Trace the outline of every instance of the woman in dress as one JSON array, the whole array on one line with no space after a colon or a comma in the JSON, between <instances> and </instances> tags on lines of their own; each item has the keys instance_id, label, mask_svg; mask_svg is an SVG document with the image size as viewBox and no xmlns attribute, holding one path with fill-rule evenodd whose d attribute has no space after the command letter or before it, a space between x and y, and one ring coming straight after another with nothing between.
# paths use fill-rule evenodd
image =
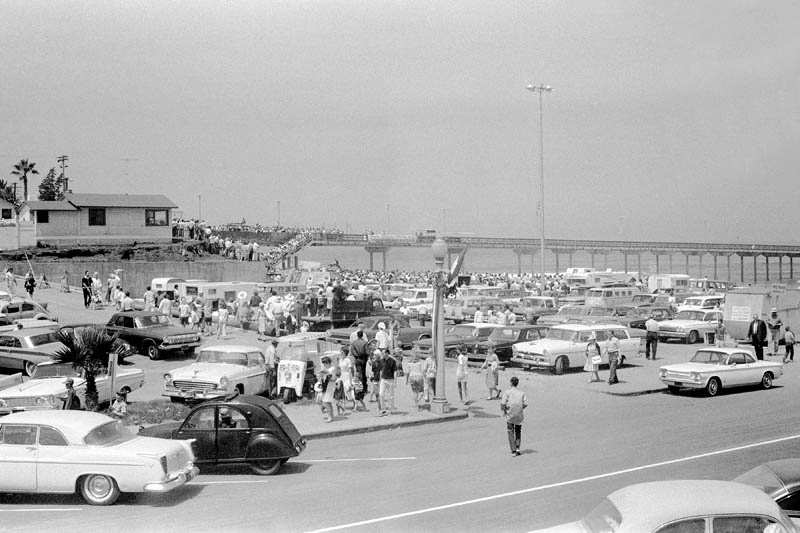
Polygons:
<instances>
[{"instance_id":1,"label":"woman in dress","mask_svg":"<svg viewBox=\"0 0 800 533\"><path fill-rule=\"evenodd\" d=\"M588 381L589 383L601 381L598 370L599 365L592 362L593 357L602 355L601 354L600 348L596 341L596 337L593 332L589 338L585 353L586 360L584 365L583 370L587 372L592 372L592 376Z\"/></svg>"},{"instance_id":2,"label":"woman in dress","mask_svg":"<svg viewBox=\"0 0 800 533\"><path fill-rule=\"evenodd\" d=\"M344 414L344 402L351 402L354 410L356 407L353 379L353 373L355 366L354 358L350 355L348 348L343 347L339 362L339 367L343 391L343 397L342 402L337 402L337 408L341 410L340 414Z\"/></svg>"},{"instance_id":3,"label":"woman in dress","mask_svg":"<svg viewBox=\"0 0 800 533\"><path fill-rule=\"evenodd\" d=\"M318 376L318 383L321 394L320 401L325 422L331 422L333 419L333 412L334 394L338 379L338 368L332 365L330 357L324 355L321 359L321 364L322 368Z\"/></svg>"},{"instance_id":4,"label":"woman in dress","mask_svg":"<svg viewBox=\"0 0 800 533\"><path fill-rule=\"evenodd\" d=\"M418 410L422 408L422 399L424 391L424 384L423 365L418 353L415 350L412 354L412 360L407 365L406 383L410 385L412 393Z\"/></svg>"},{"instance_id":5,"label":"woman in dress","mask_svg":"<svg viewBox=\"0 0 800 533\"><path fill-rule=\"evenodd\" d=\"M456 360L457 364L456 373L456 377L459 396L461 402L465 404L469 401L467 382L467 371L468 357L459 350Z\"/></svg>"},{"instance_id":6,"label":"woman in dress","mask_svg":"<svg viewBox=\"0 0 800 533\"><path fill-rule=\"evenodd\" d=\"M495 399L499 399L500 395L500 391L498 386L499 372L499 359L493 349L490 349L484 362L481 368L486 370L485 383L488 389L488 400Z\"/></svg>"},{"instance_id":7,"label":"woman in dress","mask_svg":"<svg viewBox=\"0 0 800 533\"><path fill-rule=\"evenodd\" d=\"M257 330L257 341L265 341L267 337L265 337L267 326L267 316L264 302L259 302L256 312Z\"/></svg>"}]
</instances>

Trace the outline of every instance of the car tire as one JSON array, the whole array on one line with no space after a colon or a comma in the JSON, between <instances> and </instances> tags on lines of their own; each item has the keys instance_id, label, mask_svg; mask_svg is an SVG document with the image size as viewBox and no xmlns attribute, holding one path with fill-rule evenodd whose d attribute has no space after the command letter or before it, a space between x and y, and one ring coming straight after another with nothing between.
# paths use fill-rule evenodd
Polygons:
<instances>
[{"instance_id":1,"label":"car tire","mask_svg":"<svg viewBox=\"0 0 800 533\"><path fill-rule=\"evenodd\" d=\"M36 363L35 363L31 361L25 361L24 364L24 374L29 377L31 376L34 371L36 367Z\"/></svg>"},{"instance_id":2,"label":"car tire","mask_svg":"<svg viewBox=\"0 0 800 533\"><path fill-rule=\"evenodd\" d=\"M667 387L668 391L672 394L678 394L680 390L680 387L679 387L671 385Z\"/></svg>"},{"instance_id":3,"label":"car tire","mask_svg":"<svg viewBox=\"0 0 800 533\"><path fill-rule=\"evenodd\" d=\"M282 463L281 459L270 459L266 460L252 461L248 463L251 469L255 474L262 475L272 475L278 472L283 463Z\"/></svg>"},{"instance_id":4,"label":"car tire","mask_svg":"<svg viewBox=\"0 0 800 533\"><path fill-rule=\"evenodd\" d=\"M569 368L569 359L565 356L559 356L556 360L553 369L554 374L561 375L565 373Z\"/></svg>"},{"instance_id":5,"label":"car tire","mask_svg":"<svg viewBox=\"0 0 800 533\"><path fill-rule=\"evenodd\" d=\"M719 378L712 377L708 382L705 388L706 393L709 397L713 397L718 395L722 387Z\"/></svg>"},{"instance_id":6,"label":"car tire","mask_svg":"<svg viewBox=\"0 0 800 533\"><path fill-rule=\"evenodd\" d=\"M120 492L117 483L112 477L101 474L90 474L82 477L79 484L81 495L88 504L101 506L106 505L112 505L118 499Z\"/></svg>"},{"instance_id":7,"label":"car tire","mask_svg":"<svg viewBox=\"0 0 800 533\"><path fill-rule=\"evenodd\" d=\"M698 332L693 330L692 332L691 330L687 338L687 343L690 344L694 344L698 342L699 338L699 336Z\"/></svg>"},{"instance_id":8,"label":"car tire","mask_svg":"<svg viewBox=\"0 0 800 533\"><path fill-rule=\"evenodd\" d=\"M152 360L159 360L160 356L159 350L153 341L147 341L144 346L145 350L145 355Z\"/></svg>"},{"instance_id":9,"label":"car tire","mask_svg":"<svg viewBox=\"0 0 800 533\"><path fill-rule=\"evenodd\" d=\"M762 377L761 383L760 383L762 388L765 389L769 389L772 387L773 381L773 376L771 372L765 372L765 373Z\"/></svg>"}]
</instances>

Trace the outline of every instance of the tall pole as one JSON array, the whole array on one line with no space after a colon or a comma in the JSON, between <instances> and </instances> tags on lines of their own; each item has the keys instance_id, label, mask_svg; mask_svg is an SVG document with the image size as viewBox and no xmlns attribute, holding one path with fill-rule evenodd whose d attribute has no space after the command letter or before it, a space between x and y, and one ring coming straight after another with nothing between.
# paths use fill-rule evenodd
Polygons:
<instances>
[{"instance_id":1,"label":"tall pole","mask_svg":"<svg viewBox=\"0 0 800 533\"><path fill-rule=\"evenodd\" d=\"M69 158L67 155L62 155L57 158L57 162L60 163L61 169L61 175L63 179L62 185L63 189L62 192L65 193L69 192L68 181L65 170L69 166L65 165Z\"/></svg>"},{"instance_id":2,"label":"tall pole","mask_svg":"<svg viewBox=\"0 0 800 533\"><path fill-rule=\"evenodd\" d=\"M390 213L390 204L386 202L385 206L386 216L386 223L385 227L384 234L388 235L389 231Z\"/></svg>"},{"instance_id":3,"label":"tall pole","mask_svg":"<svg viewBox=\"0 0 800 533\"><path fill-rule=\"evenodd\" d=\"M198 193L198 221L202 220L202 195Z\"/></svg>"},{"instance_id":4,"label":"tall pole","mask_svg":"<svg viewBox=\"0 0 800 533\"><path fill-rule=\"evenodd\" d=\"M280 227L280 200L278 200L276 201L277 211L277 219L276 226L279 227Z\"/></svg>"},{"instance_id":5,"label":"tall pole","mask_svg":"<svg viewBox=\"0 0 800 533\"><path fill-rule=\"evenodd\" d=\"M552 87L545 85L528 85L526 89L538 93L539 117L540 163L540 200L539 204L540 222L540 254L541 276L542 283L544 283L545 275L545 259L544 254L545 250L544 205L544 153L543 130L543 93L552 91Z\"/></svg>"},{"instance_id":6,"label":"tall pole","mask_svg":"<svg viewBox=\"0 0 800 533\"><path fill-rule=\"evenodd\" d=\"M443 309L444 294L447 283L447 272L444 267L444 260L447 253L447 244L441 236L437 236L432 246L436 269L434 284L434 299L432 313L432 324L433 346L436 363L436 383L434 389L434 397L431 403L431 412L438 414L446 414L449 410L445 394L445 357L444 342Z\"/></svg>"}]
</instances>

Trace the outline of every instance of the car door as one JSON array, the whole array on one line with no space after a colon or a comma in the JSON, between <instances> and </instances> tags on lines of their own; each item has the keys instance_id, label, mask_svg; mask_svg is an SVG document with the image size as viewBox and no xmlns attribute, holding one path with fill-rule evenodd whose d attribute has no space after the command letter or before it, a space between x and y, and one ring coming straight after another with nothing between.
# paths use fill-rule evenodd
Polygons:
<instances>
[{"instance_id":1,"label":"car door","mask_svg":"<svg viewBox=\"0 0 800 533\"><path fill-rule=\"evenodd\" d=\"M625 329L620 328L613 330L619 342L621 354L625 356L629 360L638 355L640 341L637 339L631 338Z\"/></svg>"},{"instance_id":2,"label":"car door","mask_svg":"<svg viewBox=\"0 0 800 533\"><path fill-rule=\"evenodd\" d=\"M14 351L13 349L19 342L17 338L9 335L2 335L0 338L0 367L12 369L20 369L24 367L23 360L14 355Z\"/></svg>"},{"instance_id":3,"label":"car door","mask_svg":"<svg viewBox=\"0 0 800 533\"><path fill-rule=\"evenodd\" d=\"M260 394L266 390L266 369L264 355L259 351L247 352L246 387L246 394Z\"/></svg>"},{"instance_id":4,"label":"car door","mask_svg":"<svg viewBox=\"0 0 800 533\"><path fill-rule=\"evenodd\" d=\"M237 408L232 406L221 406L218 411L217 456L218 462L229 462L240 461L246 456L247 446L249 442L251 431L247 418L244 413Z\"/></svg>"},{"instance_id":5,"label":"car door","mask_svg":"<svg viewBox=\"0 0 800 533\"><path fill-rule=\"evenodd\" d=\"M735 352L730 355L726 362L727 366L723 379L723 384L727 386L738 386L746 383L748 373L752 369L748 369L746 364L745 353L741 352Z\"/></svg>"},{"instance_id":6,"label":"car door","mask_svg":"<svg viewBox=\"0 0 800 533\"><path fill-rule=\"evenodd\" d=\"M6 491L27 491L32 492L37 490L37 471L38 451L36 446L37 436L37 429L36 425L16 424L0 424L0 492Z\"/></svg>"},{"instance_id":7,"label":"car door","mask_svg":"<svg viewBox=\"0 0 800 533\"><path fill-rule=\"evenodd\" d=\"M71 451L67 441L62 433L51 426L39 425L37 449L39 463L47 467L37 469L37 488L39 492L51 492L62 491L70 489L70 480L74 480L74 472L75 468L74 457L69 457Z\"/></svg>"},{"instance_id":8,"label":"car door","mask_svg":"<svg viewBox=\"0 0 800 533\"><path fill-rule=\"evenodd\" d=\"M195 439L196 463L214 463L217 459L216 426L216 407L215 405L197 407L186 419L177 431L175 437L177 439Z\"/></svg>"},{"instance_id":9,"label":"car door","mask_svg":"<svg viewBox=\"0 0 800 533\"><path fill-rule=\"evenodd\" d=\"M742 380L742 384L756 384L761 382L764 370L761 366L757 364L757 361L754 356L748 353L743 353L742 355L744 359Z\"/></svg>"}]
</instances>

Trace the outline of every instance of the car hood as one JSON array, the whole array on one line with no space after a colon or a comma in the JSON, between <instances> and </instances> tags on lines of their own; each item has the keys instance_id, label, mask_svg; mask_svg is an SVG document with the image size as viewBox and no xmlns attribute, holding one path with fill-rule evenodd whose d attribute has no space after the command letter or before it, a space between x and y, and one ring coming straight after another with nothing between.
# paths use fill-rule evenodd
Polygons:
<instances>
[{"instance_id":1,"label":"car hood","mask_svg":"<svg viewBox=\"0 0 800 533\"><path fill-rule=\"evenodd\" d=\"M726 368L725 365L710 364L688 362L684 363L681 363L663 366L659 369L674 372L682 372L686 373L691 372L708 372L718 370L721 368Z\"/></svg>"},{"instance_id":2,"label":"car hood","mask_svg":"<svg viewBox=\"0 0 800 533\"><path fill-rule=\"evenodd\" d=\"M193 363L187 366L177 368L169 372L173 380L190 380L194 379L207 380L218 380L222 377L227 377L240 374L247 368L245 366L223 363L202 363Z\"/></svg>"},{"instance_id":3,"label":"car hood","mask_svg":"<svg viewBox=\"0 0 800 533\"><path fill-rule=\"evenodd\" d=\"M65 392L65 382L68 377L52 377L54 378L32 379L4 390L0 391L0 398L10 398L39 396L57 395ZM85 382L82 378L73 377L74 383L74 387L77 389L84 386Z\"/></svg>"}]
</instances>

